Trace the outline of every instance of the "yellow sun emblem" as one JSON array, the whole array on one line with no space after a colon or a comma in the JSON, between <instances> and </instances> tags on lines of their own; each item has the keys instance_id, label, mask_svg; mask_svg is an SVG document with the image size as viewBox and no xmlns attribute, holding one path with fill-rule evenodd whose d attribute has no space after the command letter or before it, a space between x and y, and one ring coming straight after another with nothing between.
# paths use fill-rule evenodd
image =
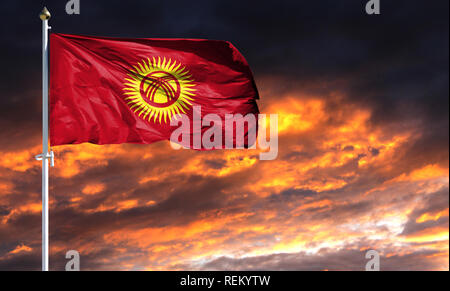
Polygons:
<instances>
[{"instance_id":1,"label":"yellow sun emblem","mask_svg":"<svg viewBox=\"0 0 450 291\"><path fill-rule=\"evenodd\" d=\"M133 111L145 120L157 122L166 122L171 120L173 116L184 113L192 106L191 102L195 96L195 83L188 69L180 63L174 60L158 57L157 59L153 57L138 63L133 68L125 79L126 81L124 89L127 103Z\"/></svg>"}]
</instances>

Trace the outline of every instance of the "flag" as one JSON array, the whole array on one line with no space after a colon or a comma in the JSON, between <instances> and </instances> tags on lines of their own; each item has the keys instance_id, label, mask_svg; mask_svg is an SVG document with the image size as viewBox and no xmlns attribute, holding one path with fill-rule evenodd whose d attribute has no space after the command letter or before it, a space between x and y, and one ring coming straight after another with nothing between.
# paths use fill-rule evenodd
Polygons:
<instances>
[{"instance_id":1,"label":"flag","mask_svg":"<svg viewBox=\"0 0 450 291\"><path fill-rule=\"evenodd\" d=\"M50 34L50 142L52 146L83 143L104 144L118 144L125 143L148 144L163 140L169 140L173 131L178 128L170 124L181 115L188 116L190 121L190 135L203 134L211 127L200 124L197 131L194 123L195 111L202 118L210 114L216 114L224 121L227 114L255 115L259 113L256 101L259 97L250 67L244 57L231 43L224 41L189 39L136 39L95 37L61 34ZM193 147L193 137L187 147ZM244 128L247 136L249 127ZM222 130L226 130L223 121ZM237 142L233 134L233 143Z\"/></svg>"}]
</instances>

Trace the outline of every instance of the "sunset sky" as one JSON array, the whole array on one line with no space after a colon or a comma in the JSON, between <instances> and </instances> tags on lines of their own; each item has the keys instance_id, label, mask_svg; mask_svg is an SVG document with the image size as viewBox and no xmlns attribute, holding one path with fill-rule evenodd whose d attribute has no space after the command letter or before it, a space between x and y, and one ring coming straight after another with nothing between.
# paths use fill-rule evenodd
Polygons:
<instances>
[{"instance_id":1,"label":"sunset sky","mask_svg":"<svg viewBox=\"0 0 450 291\"><path fill-rule=\"evenodd\" d=\"M381 254L381 270L449 270L449 33L449 0L420 1L382 0L382 15L365 15L365 1L235 1L157 1L81 0L81 16L65 15L65 1L35 1L15 0L2 4L5 25L1 27L0 52L2 68L0 82L0 236L0 270L40 270L41 263L41 164L33 159L41 150L41 22L37 16L45 3L53 15L50 23L54 32L121 37L205 38L229 40L241 51L251 65L261 97L258 104L262 113L279 115L279 155L275 161L259 161L259 150L198 152L190 150L173 151L168 142L145 145L82 145L54 147L56 167L50 169L50 268L63 271L67 250L80 251L82 270L365 270L365 251L373 249Z\"/></svg>"}]
</instances>

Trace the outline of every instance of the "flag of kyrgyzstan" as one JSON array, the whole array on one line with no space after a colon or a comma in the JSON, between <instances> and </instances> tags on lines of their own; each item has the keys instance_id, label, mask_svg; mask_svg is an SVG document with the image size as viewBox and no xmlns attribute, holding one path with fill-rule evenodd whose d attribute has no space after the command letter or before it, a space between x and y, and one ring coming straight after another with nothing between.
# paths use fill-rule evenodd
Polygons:
<instances>
[{"instance_id":1,"label":"flag of kyrgyzstan","mask_svg":"<svg viewBox=\"0 0 450 291\"><path fill-rule=\"evenodd\" d=\"M186 39L132 39L93 37L61 34L52 34L50 38L50 139L51 145L76 144L88 142L95 144L110 144L131 143L146 144L169 139L176 127L170 125L172 119L184 113L190 120L190 137L196 134L193 122L193 108L201 108L201 117L210 114L217 114L224 121L226 114L259 114L256 102L258 94L249 65L243 56L231 43L223 41ZM200 128L202 134L209 128L203 124ZM246 134L250 128L246 127Z\"/></svg>"}]
</instances>

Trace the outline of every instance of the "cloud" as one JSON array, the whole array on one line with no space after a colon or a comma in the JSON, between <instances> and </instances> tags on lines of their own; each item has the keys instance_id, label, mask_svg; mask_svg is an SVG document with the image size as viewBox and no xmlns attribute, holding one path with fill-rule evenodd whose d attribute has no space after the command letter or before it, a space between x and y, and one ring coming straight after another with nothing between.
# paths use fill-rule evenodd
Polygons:
<instances>
[{"instance_id":1,"label":"cloud","mask_svg":"<svg viewBox=\"0 0 450 291\"><path fill-rule=\"evenodd\" d=\"M415 209L411 213L403 231L402 234L407 237L411 237L418 236L420 239L420 234L425 235L429 235L433 233L437 239L441 238L448 239L449 217L448 211L449 199L449 190L448 187L434 193L428 194L419 206Z\"/></svg>"},{"instance_id":2,"label":"cloud","mask_svg":"<svg viewBox=\"0 0 450 291\"><path fill-rule=\"evenodd\" d=\"M438 244L448 241L448 214L442 206L448 204L448 170L439 159L442 153L417 153L411 165L409 153L416 143L424 137L417 128L410 126L403 130L372 126L370 122L371 111L361 108L343 98L298 97L294 91L282 98L269 110L300 116L309 126L299 130L295 121L280 119L284 128L280 137L280 159L270 162L256 159L258 151L222 151L212 152L172 151L167 142L148 146L125 145L104 147L88 145L58 147L57 168L52 169L52 257L56 266L63 266L64 251L76 248L86 260L84 269L130 269L233 268L246 269L258 264L246 259L250 257L279 261L279 265L262 262L261 267L279 269L303 268L308 265L318 269L359 269L364 264L348 256L359 256L362 248L373 247L383 252L387 268L410 269L404 258L414 258L422 268L446 268L442 255L449 248ZM39 165L30 165L17 167L13 162L2 165L11 195L2 195L1 237L15 237L3 247L3 264L10 267L10 261L19 260L19 255L9 253L18 245L27 245L34 249L39 246L39 188L23 183L18 175L39 181ZM290 261L299 256L303 258L298 265ZM355 250L333 255L333 250ZM340 107L330 107L330 103L341 102ZM27 149L17 155L29 155ZM316 259L317 265L309 264ZM330 256L321 256L324 251ZM342 256L341 266L337 261Z\"/></svg>"},{"instance_id":3,"label":"cloud","mask_svg":"<svg viewBox=\"0 0 450 291\"><path fill-rule=\"evenodd\" d=\"M185 2L130 2L125 12L121 1L89 1L75 21L64 13L60 1L45 1L57 15L52 21L54 31L119 36L203 37L231 40L246 55L254 70L261 96L262 113L279 113L280 133L279 158L274 161L259 161L259 150L201 152L172 150L167 142L150 145L72 146L56 147L56 167L51 169L50 191L51 203L51 267L56 270L64 270L66 250L77 249L81 254L82 270L172 270L187 269L254 270L363 270L366 261L363 255L368 248L380 251L382 270L421 270L448 269L448 16L448 1L407 5L402 2L385 3L386 13L375 19L362 14L362 7L331 1L324 3L282 1L277 7L263 2L198 1L189 4L189 14ZM40 151L40 29L36 15L41 8L39 2L29 6L15 0L6 4L7 18L22 11L24 20L16 22L14 34L5 32L0 51L5 59L1 87L6 98L0 100L0 211L0 270L35 270L40 268L40 163L33 159ZM150 11L158 11L153 18L144 17ZM92 17L103 20L92 26Z\"/></svg>"},{"instance_id":4,"label":"cloud","mask_svg":"<svg viewBox=\"0 0 450 291\"><path fill-rule=\"evenodd\" d=\"M324 249L316 254L309 254L304 252L291 254L274 254L270 255L237 259L222 257L201 266L200 270L218 270L261 271L346 271L351 270L364 271L367 261L365 258L365 252L358 249L344 249L340 250ZM380 269L383 271L402 270L407 271L419 271L425 269L439 269L445 260L445 255L436 251L419 251L411 254L399 255L380 258ZM192 268L192 266L179 266L182 268Z\"/></svg>"}]
</instances>

